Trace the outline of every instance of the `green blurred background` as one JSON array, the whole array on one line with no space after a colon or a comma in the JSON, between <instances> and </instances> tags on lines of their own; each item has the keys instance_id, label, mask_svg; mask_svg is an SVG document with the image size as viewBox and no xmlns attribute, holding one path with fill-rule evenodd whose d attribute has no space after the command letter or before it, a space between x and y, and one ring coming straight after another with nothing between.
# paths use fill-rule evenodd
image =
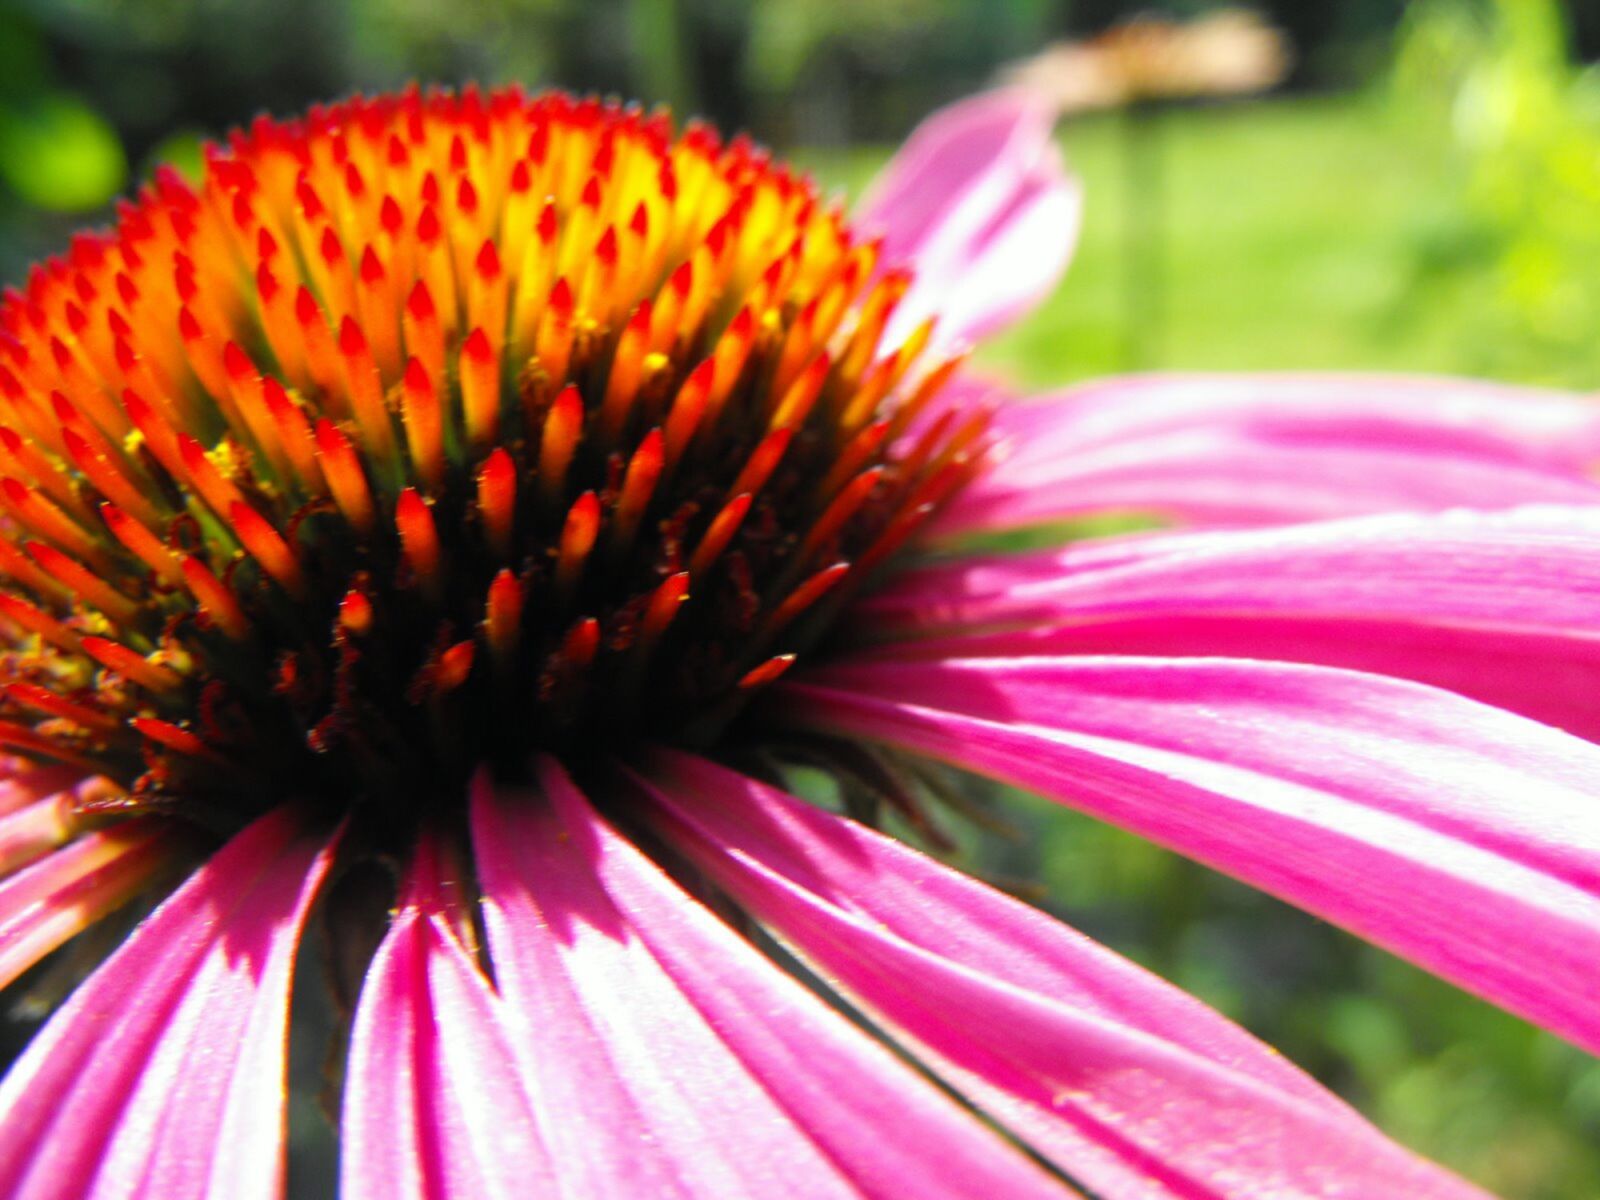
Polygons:
<instances>
[{"instance_id":1,"label":"green blurred background","mask_svg":"<svg viewBox=\"0 0 1600 1200\"><path fill-rule=\"evenodd\" d=\"M1294 58L1286 83L1265 98L1142 105L1063 120L1062 139L1088 193L1083 243L1067 281L1040 313L984 351L990 365L1036 387L1133 367L1398 369L1465 373L1584 389L1600 387L1600 77L1583 63L1600 52L1600 4L1559 5L1549 0L1365 0L1279 3L1255 7L1286 33ZM1061 39L1088 36L1136 10L1116 0L768 0L348 0L0 0L0 281L11 283L165 159L193 165L201 141L264 109L283 114L342 92L397 86L409 80L547 83L659 101L755 132L838 188L857 191L921 114L993 79L1004 66ZM1392 1134L1510 1198L1600 1198L1600 1064L1324 925L1145 844L1027 797L992 793L1013 834L971 838L970 854L997 883L1038 883L1031 897L1230 1013L1351 1098ZM1159 5L1170 16L1193 17L1211 5Z\"/></svg>"}]
</instances>

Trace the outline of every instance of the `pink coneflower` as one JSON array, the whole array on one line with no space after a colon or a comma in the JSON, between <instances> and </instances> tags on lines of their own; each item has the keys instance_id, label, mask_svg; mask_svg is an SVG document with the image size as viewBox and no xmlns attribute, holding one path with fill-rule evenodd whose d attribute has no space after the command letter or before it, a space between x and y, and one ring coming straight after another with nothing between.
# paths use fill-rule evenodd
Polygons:
<instances>
[{"instance_id":1,"label":"pink coneflower","mask_svg":"<svg viewBox=\"0 0 1600 1200\"><path fill-rule=\"evenodd\" d=\"M1578 727L1596 534L1580 463L1596 424L1580 406L1410 384L1138 382L990 413L954 345L1021 311L1050 286L1070 250L1076 196L1029 101L1003 93L967 101L918 132L854 223L754 145L596 101L475 92L353 101L235 135L193 187L163 172L108 234L84 235L0 312L0 445L8 770L0 810L0 984L136 899L171 892L59 1009L0 1085L0 1192L13 1196L274 1196L283 1184L285 1045L293 962L314 918L337 966L360 977L344 1062L341 1183L346 1196L1067 1196L1470 1196L1475 1190L1399 1148L1285 1061L1193 1000L1018 902L783 786L790 764L823 765L848 810L925 822L938 759L1057 794L1324 913L1593 1048L1600 1040L1591 987L1600 953L1600 749L1512 710ZM1036 519L1131 507L1235 529L1096 542L1047 555L914 565L917 550ZM1567 669L1573 702L1552 712L1516 674ZM1547 507L1478 518L1429 512L1487 501Z\"/></svg>"}]
</instances>

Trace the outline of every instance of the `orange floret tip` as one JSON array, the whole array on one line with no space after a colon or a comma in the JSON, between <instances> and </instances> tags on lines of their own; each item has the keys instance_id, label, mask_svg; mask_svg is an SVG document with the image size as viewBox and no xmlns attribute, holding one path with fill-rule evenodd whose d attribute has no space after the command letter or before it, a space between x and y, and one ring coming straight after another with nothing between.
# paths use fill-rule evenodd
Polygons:
<instances>
[{"instance_id":1,"label":"orange floret tip","mask_svg":"<svg viewBox=\"0 0 1600 1200\"><path fill-rule=\"evenodd\" d=\"M352 589L341 599L339 611L339 622L342 628L350 633L358 636L366 634L371 630L374 619L374 611L370 599L361 591Z\"/></svg>"},{"instance_id":2,"label":"orange floret tip","mask_svg":"<svg viewBox=\"0 0 1600 1200\"><path fill-rule=\"evenodd\" d=\"M523 585L509 569L501 569L491 582L486 600L485 635L493 653L501 660L507 659L515 650L519 640L524 600Z\"/></svg>"},{"instance_id":3,"label":"orange floret tip","mask_svg":"<svg viewBox=\"0 0 1600 1200\"><path fill-rule=\"evenodd\" d=\"M415 489L408 487L401 492L395 508L395 520L404 554L417 578L426 589L435 588L439 582L440 547L437 529L431 512L427 504Z\"/></svg>"}]
</instances>

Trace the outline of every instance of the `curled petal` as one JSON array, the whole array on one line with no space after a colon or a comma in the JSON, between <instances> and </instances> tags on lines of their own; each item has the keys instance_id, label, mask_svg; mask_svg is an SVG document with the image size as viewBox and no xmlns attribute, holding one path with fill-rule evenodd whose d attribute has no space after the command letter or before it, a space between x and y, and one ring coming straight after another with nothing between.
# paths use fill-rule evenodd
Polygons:
<instances>
[{"instance_id":1,"label":"curled petal","mask_svg":"<svg viewBox=\"0 0 1600 1200\"><path fill-rule=\"evenodd\" d=\"M877 180L860 207L858 219L865 228L883 231L885 260L910 263L917 275L888 333L891 342L905 335L916 322L937 312L941 336L948 339L981 337L1029 310L1055 286L1075 246L1081 210L1081 191L1063 166L1052 136L1053 114L1039 99L1021 90L999 89L960 101L930 116L913 134Z\"/></svg>"}]
</instances>

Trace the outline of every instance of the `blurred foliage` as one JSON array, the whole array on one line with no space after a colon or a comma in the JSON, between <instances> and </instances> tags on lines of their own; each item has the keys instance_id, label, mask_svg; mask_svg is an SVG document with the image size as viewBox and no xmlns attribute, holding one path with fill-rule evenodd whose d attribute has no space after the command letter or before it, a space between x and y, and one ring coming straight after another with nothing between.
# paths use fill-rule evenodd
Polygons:
<instances>
[{"instance_id":1,"label":"blurred foliage","mask_svg":"<svg viewBox=\"0 0 1600 1200\"><path fill-rule=\"evenodd\" d=\"M1426 122L1449 130L1451 186L1440 191L1431 221L1418 229L1415 247L1417 301L1426 305L1468 289L1480 303L1463 307L1465 337L1474 338L1510 318L1523 337L1487 339L1486 369L1536 378L1562 376L1600 384L1594 341L1600 326L1600 82L1600 72L1574 62L1565 9L1554 0L1424 0L1413 9L1401 37L1395 73L1396 95Z\"/></svg>"},{"instance_id":2,"label":"blurred foliage","mask_svg":"<svg viewBox=\"0 0 1600 1200\"><path fill-rule=\"evenodd\" d=\"M0 111L0 175L20 201L39 208L66 213L78 213L100 209L121 190L126 179L126 165L120 144L109 122L69 93L48 93Z\"/></svg>"},{"instance_id":3,"label":"blurred foliage","mask_svg":"<svg viewBox=\"0 0 1600 1200\"><path fill-rule=\"evenodd\" d=\"M13 275L18 262L8 231L18 231L16 251L31 252L44 242L27 236L34 231L57 242L70 227L68 219L99 212L126 186L129 171L120 138L112 123L54 69L48 47L36 26L20 13L0 5L0 268Z\"/></svg>"}]
</instances>

